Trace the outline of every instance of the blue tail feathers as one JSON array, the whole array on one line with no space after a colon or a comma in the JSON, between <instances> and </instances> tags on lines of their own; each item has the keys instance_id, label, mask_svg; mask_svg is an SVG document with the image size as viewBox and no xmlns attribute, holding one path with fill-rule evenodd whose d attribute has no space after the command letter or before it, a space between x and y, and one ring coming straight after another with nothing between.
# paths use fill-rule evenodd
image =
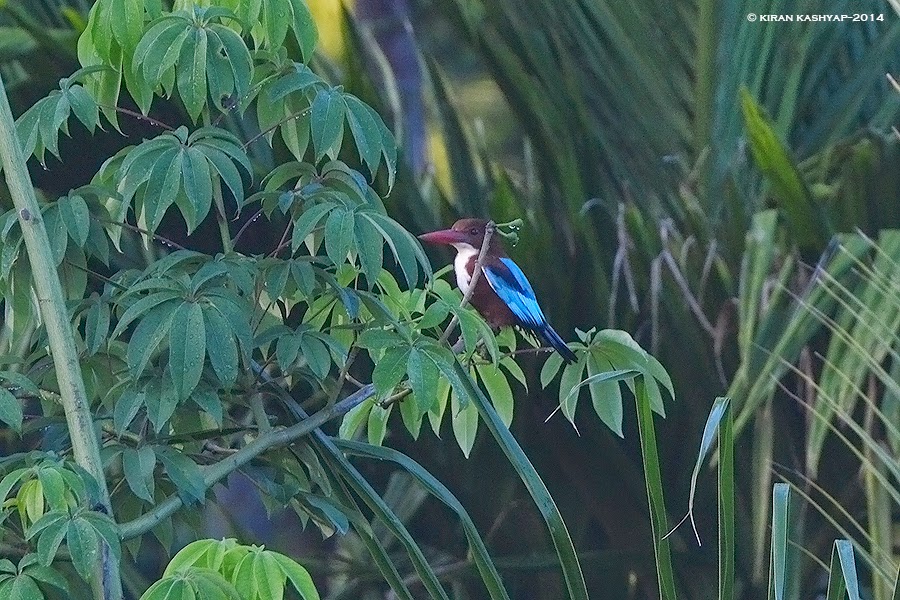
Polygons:
<instances>
[{"instance_id":1,"label":"blue tail feathers","mask_svg":"<svg viewBox=\"0 0 900 600\"><path fill-rule=\"evenodd\" d=\"M565 342L548 323L538 331L538 332L550 346L552 346L562 357L565 362L570 363L575 362L577 358L573 351L569 348Z\"/></svg>"}]
</instances>

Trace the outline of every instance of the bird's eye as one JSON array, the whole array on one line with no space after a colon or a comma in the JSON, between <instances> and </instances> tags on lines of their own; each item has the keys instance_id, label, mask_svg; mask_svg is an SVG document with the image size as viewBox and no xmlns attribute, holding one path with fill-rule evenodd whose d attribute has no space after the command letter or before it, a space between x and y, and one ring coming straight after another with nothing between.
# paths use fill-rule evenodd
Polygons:
<instances>
[{"instance_id":1,"label":"bird's eye","mask_svg":"<svg viewBox=\"0 0 900 600\"><path fill-rule=\"evenodd\" d=\"M478 230L477 228L473 228L471 229L470 230L470 234L474 236L478 234Z\"/></svg>"}]
</instances>

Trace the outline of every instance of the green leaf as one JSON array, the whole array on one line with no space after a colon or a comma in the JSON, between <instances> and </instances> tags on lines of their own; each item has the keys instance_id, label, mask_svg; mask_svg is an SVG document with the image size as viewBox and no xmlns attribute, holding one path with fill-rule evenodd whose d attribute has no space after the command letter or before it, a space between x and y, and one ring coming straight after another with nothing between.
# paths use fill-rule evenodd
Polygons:
<instances>
[{"instance_id":1,"label":"green leaf","mask_svg":"<svg viewBox=\"0 0 900 600\"><path fill-rule=\"evenodd\" d=\"M720 442L720 452L732 452L734 448L726 449L721 445L723 439L722 435L730 430L731 413L729 408L730 399L726 397L717 397L710 411L702 434L700 446L691 476L690 489L688 500L688 510L682 522L689 517L699 545L700 539L694 518L694 502L697 483L701 468L712 448L713 443L718 433ZM720 562L729 561L728 556L720 556ZM720 481L720 493L727 491L721 486L724 482ZM722 508L722 499L720 495L720 512ZM722 539L722 533L720 530L720 542ZM719 573L722 573L721 564ZM732 538L729 543L734 543ZM727 544L729 540L724 540ZM733 579L733 570L731 575Z\"/></svg>"},{"instance_id":2,"label":"green leaf","mask_svg":"<svg viewBox=\"0 0 900 600\"><path fill-rule=\"evenodd\" d=\"M175 66L185 41L194 29L183 20L170 18L161 20L154 25L145 33L136 47L132 62L134 72L140 74L151 88L156 88L165 73Z\"/></svg>"},{"instance_id":3,"label":"green leaf","mask_svg":"<svg viewBox=\"0 0 900 600\"><path fill-rule=\"evenodd\" d=\"M214 371L222 384L229 387L236 381L238 374L238 351L233 332L229 323L217 309L211 306L203 306L206 341L206 351Z\"/></svg>"},{"instance_id":4,"label":"green leaf","mask_svg":"<svg viewBox=\"0 0 900 600\"><path fill-rule=\"evenodd\" d=\"M37 545L37 551L40 563L48 567L53 561L63 540L67 536L69 523L66 515L60 512L56 521L41 530ZM49 512L44 518L52 515Z\"/></svg>"},{"instance_id":5,"label":"green leaf","mask_svg":"<svg viewBox=\"0 0 900 600\"><path fill-rule=\"evenodd\" d=\"M392 391L401 380L406 372L411 348L407 347L391 347L386 350L384 356L377 361L372 375L372 382L375 383L377 395L382 396Z\"/></svg>"},{"instance_id":6,"label":"green leaf","mask_svg":"<svg viewBox=\"0 0 900 600\"><path fill-rule=\"evenodd\" d=\"M736 549L735 526L735 482L733 421L730 405L725 407L725 413L721 417L718 429L719 451L718 480L719 522L718 542L719 566L719 598L734 598Z\"/></svg>"},{"instance_id":7,"label":"green leaf","mask_svg":"<svg viewBox=\"0 0 900 600\"><path fill-rule=\"evenodd\" d=\"M203 312L199 304L194 302L184 302L175 312L172 320L171 331L169 338L169 367L178 400L183 400L187 398L198 384L203 370L206 347L206 335Z\"/></svg>"},{"instance_id":8,"label":"green leaf","mask_svg":"<svg viewBox=\"0 0 900 600\"><path fill-rule=\"evenodd\" d=\"M347 108L343 95L338 89L329 88L318 91L311 106L311 133L315 152L316 162L326 155L333 160L337 158L343 137L344 119Z\"/></svg>"},{"instance_id":9,"label":"green leaf","mask_svg":"<svg viewBox=\"0 0 900 600\"><path fill-rule=\"evenodd\" d=\"M288 2L292 15L291 28L296 39L304 60L308 62L312 57L318 38L318 34L315 22L305 1L303 0L291 0Z\"/></svg>"},{"instance_id":10,"label":"green leaf","mask_svg":"<svg viewBox=\"0 0 900 600\"><path fill-rule=\"evenodd\" d=\"M154 378L147 385L144 390L145 395L144 400L147 415L156 433L161 432L173 414L178 405L178 399L168 377L164 378Z\"/></svg>"},{"instance_id":11,"label":"green leaf","mask_svg":"<svg viewBox=\"0 0 900 600\"><path fill-rule=\"evenodd\" d=\"M331 365L331 356L324 342L310 333L307 333L300 337L300 346L309 367L315 376L321 379L325 379L330 371Z\"/></svg>"},{"instance_id":12,"label":"green leaf","mask_svg":"<svg viewBox=\"0 0 900 600\"><path fill-rule=\"evenodd\" d=\"M786 483L776 483L773 487L773 501L771 543L771 572L770 591L774 596L775 600L784 600L787 584L790 540L791 520L790 510L791 500L790 486Z\"/></svg>"},{"instance_id":13,"label":"green leaf","mask_svg":"<svg viewBox=\"0 0 900 600\"><path fill-rule=\"evenodd\" d=\"M188 234L194 231L197 225L204 220L210 209L213 195L212 182L209 164L202 152L195 148L188 148L183 151L184 155L181 163L183 184L186 197L192 210L190 211L182 210L188 230Z\"/></svg>"},{"instance_id":14,"label":"green leaf","mask_svg":"<svg viewBox=\"0 0 900 600\"><path fill-rule=\"evenodd\" d=\"M337 207L329 215L325 225L325 246L327 255L335 265L340 265L347 261L349 253L353 245L354 219L353 213Z\"/></svg>"},{"instance_id":15,"label":"green leaf","mask_svg":"<svg viewBox=\"0 0 900 600\"><path fill-rule=\"evenodd\" d=\"M636 376L639 372L617 371L609 369L610 364L601 365L600 360L592 353L587 360L587 371L589 376L581 385L588 385L593 407L596 413L607 426L620 437L624 437L623 430L623 402L620 387L618 382Z\"/></svg>"},{"instance_id":16,"label":"green leaf","mask_svg":"<svg viewBox=\"0 0 900 600\"><path fill-rule=\"evenodd\" d=\"M154 503L154 479L153 475L156 463L156 456L151 447L143 446L138 449L126 448L123 452L122 458L124 475L129 486L136 496L150 503Z\"/></svg>"},{"instance_id":17,"label":"green leaf","mask_svg":"<svg viewBox=\"0 0 900 600\"><path fill-rule=\"evenodd\" d=\"M66 224L59 205L54 203L46 209L43 214L45 225L50 242L51 249L55 263L59 265L65 257L68 237Z\"/></svg>"},{"instance_id":18,"label":"green leaf","mask_svg":"<svg viewBox=\"0 0 900 600\"><path fill-rule=\"evenodd\" d=\"M112 25L110 32L115 38L126 54L130 54L136 47L140 39L144 24L144 0L116 0L109 3L107 8L110 12L110 21Z\"/></svg>"},{"instance_id":19,"label":"green leaf","mask_svg":"<svg viewBox=\"0 0 900 600\"><path fill-rule=\"evenodd\" d=\"M404 273L408 285L413 286L417 285L420 264L428 279L432 275L430 262L418 242L411 234L392 219L375 211L365 210L359 210L359 217L368 219L381 234Z\"/></svg>"},{"instance_id":20,"label":"green leaf","mask_svg":"<svg viewBox=\"0 0 900 600\"><path fill-rule=\"evenodd\" d=\"M25 570L26 574L38 582L55 587L60 591L65 593L71 596L71 591L68 582L54 569L40 565L29 565Z\"/></svg>"},{"instance_id":21,"label":"green leaf","mask_svg":"<svg viewBox=\"0 0 900 600\"><path fill-rule=\"evenodd\" d=\"M130 387L121 396L118 401L115 402L113 414L114 426L116 433L120 435L126 430L137 414L139 410L144 404L145 400L145 396L144 392L138 392Z\"/></svg>"},{"instance_id":22,"label":"green leaf","mask_svg":"<svg viewBox=\"0 0 900 600\"><path fill-rule=\"evenodd\" d=\"M394 405L392 404L385 408L375 402L369 412L367 427L367 434L369 443L376 446L381 445L386 435L387 429L387 424L389 417Z\"/></svg>"},{"instance_id":23,"label":"green leaf","mask_svg":"<svg viewBox=\"0 0 900 600\"><path fill-rule=\"evenodd\" d=\"M138 325L129 341L127 352L127 360L133 379L137 380L145 368L149 360L161 342L167 335L176 310L179 305L172 300L161 304L150 310Z\"/></svg>"},{"instance_id":24,"label":"green leaf","mask_svg":"<svg viewBox=\"0 0 900 600\"><path fill-rule=\"evenodd\" d=\"M153 233L161 222L168 208L175 202L181 188L183 155L179 148L171 148L164 151L154 165L148 179L142 195L143 201L143 217L146 222L146 228Z\"/></svg>"},{"instance_id":25,"label":"green leaf","mask_svg":"<svg viewBox=\"0 0 900 600\"><path fill-rule=\"evenodd\" d=\"M41 483L43 496L52 510L62 510L67 508L66 487L63 477L57 467L48 467L37 470L38 479Z\"/></svg>"},{"instance_id":26,"label":"green leaf","mask_svg":"<svg viewBox=\"0 0 900 600\"><path fill-rule=\"evenodd\" d=\"M222 95L226 94L235 96L232 100L236 101L245 97L248 92L253 72L253 63L248 49L241 37L228 27L218 24L214 24L209 27L213 42L213 51L209 54L210 66L221 63L219 67L210 69L210 86L214 101L220 109L226 109L222 102Z\"/></svg>"},{"instance_id":27,"label":"green leaf","mask_svg":"<svg viewBox=\"0 0 900 600\"><path fill-rule=\"evenodd\" d=\"M264 550L255 554L253 561L253 577L255 581L255 586L261 598L276 600L282 600L284 593L284 586L286 578L277 561L272 557L272 553Z\"/></svg>"},{"instance_id":28,"label":"green leaf","mask_svg":"<svg viewBox=\"0 0 900 600\"><path fill-rule=\"evenodd\" d=\"M0 420L14 430L21 435L23 419L23 410L21 402L11 393L6 388L0 387Z\"/></svg>"},{"instance_id":29,"label":"green leaf","mask_svg":"<svg viewBox=\"0 0 900 600\"><path fill-rule=\"evenodd\" d=\"M831 236L831 231L824 211L813 198L797 167L785 146L776 134L772 125L746 88L741 88L741 104L749 143L755 163L772 185L774 195L789 222L798 244L804 247L824 248Z\"/></svg>"},{"instance_id":30,"label":"green leaf","mask_svg":"<svg viewBox=\"0 0 900 600\"><path fill-rule=\"evenodd\" d=\"M451 419L453 432L458 445L466 458L468 458L474 445L478 429L479 413L477 408L473 402L467 402L464 406L460 406L460 402L456 393L451 393Z\"/></svg>"},{"instance_id":31,"label":"green leaf","mask_svg":"<svg viewBox=\"0 0 900 600\"><path fill-rule=\"evenodd\" d=\"M410 386L417 402L420 415L425 413L435 404L440 374L438 367L430 353L422 349L414 347L409 350L407 362L407 369Z\"/></svg>"},{"instance_id":32,"label":"green leaf","mask_svg":"<svg viewBox=\"0 0 900 600\"><path fill-rule=\"evenodd\" d=\"M284 575L303 600L319 600L320 598L309 572L299 564L288 557L278 552L267 552L274 560Z\"/></svg>"},{"instance_id":33,"label":"green leaf","mask_svg":"<svg viewBox=\"0 0 900 600\"><path fill-rule=\"evenodd\" d=\"M85 322L85 342L90 355L94 354L107 342L111 316L111 312L109 304L97 298L90 306L86 313Z\"/></svg>"},{"instance_id":34,"label":"green leaf","mask_svg":"<svg viewBox=\"0 0 900 600\"><path fill-rule=\"evenodd\" d=\"M68 90L68 99L72 109L76 116L89 131L92 135L99 122L99 108L96 102L84 88L82 85L72 85Z\"/></svg>"},{"instance_id":35,"label":"green leaf","mask_svg":"<svg viewBox=\"0 0 900 600\"><path fill-rule=\"evenodd\" d=\"M218 148L204 144L197 144L198 149L205 155L210 163L223 181L231 191L237 205L240 206L244 203L244 192L243 181L239 172L232 161L227 154Z\"/></svg>"},{"instance_id":36,"label":"green leaf","mask_svg":"<svg viewBox=\"0 0 900 600\"><path fill-rule=\"evenodd\" d=\"M206 102L207 96L207 75L206 70L207 58L208 32L202 28L194 28L181 49L178 61L177 78L177 83L179 94L192 121L196 122Z\"/></svg>"},{"instance_id":37,"label":"green leaf","mask_svg":"<svg viewBox=\"0 0 900 600\"><path fill-rule=\"evenodd\" d=\"M180 571L184 571L193 566L207 567L216 570L221 568L222 555L229 542L234 543L233 539L225 540L200 539L189 543L172 557L164 572L165 577L171 576Z\"/></svg>"},{"instance_id":38,"label":"green leaf","mask_svg":"<svg viewBox=\"0 0 900 600\"><path fill-rule=\"evenodd\" d=\"M60 213L70 236L79 247L83 247L87 239L90 226L90 215L87 204L81 196L75 195L62 198L59 202L60 208Z\"/></svg>"},{"instance_id":39,"label":"green leaf","mask_svg":"<svg viewBox=\"0 0 900 600\"><path fill-rule=\"evenodd\" d=\"M306 209L295 221L292 236L292 252L296 252L306 238L318 225L322 218L332 210L336 208L336 204L329 202L319 204L315 204Z\"/></svg>"},{"instance_id":40,"label":"green leaf","mask_svg":"<svg viewBox=\"0 0 900 600\"><path fill-rule=\"evenodd\" d=\"M382 268L383 260L383 251L384 241L379 232L369 220L356 215L354 222L354 230L355 244L359 257L360 265L365 276L371 287L376 280Z\"/></svg>"},{"instance_id":41,"label":"green leaf","mask_svg":"<svg viewBox=\"0 0 900 600\"><path fill-rule=\"evenodd\" d=\"M206 488L202 473L195 462L175 449L163 446L154 446L154 450L159 461L164 467L169 478L176 487L180 496L189 504L197 501L202 502L205 496Z\"/></svg>"},{"instance_id":42,"label":"green leaf","mask_svg":"<svg viewBox=\"0 0 900 600\"><path fill-rule=\"evenodd\" d=\"M35 581L28 574L23 574L14 578L12 584L7 591L8 595L3 595L8 600L44 600L45 596L40 590Z\"/></svg>"},{"instance_id":43,"label":"green leaf","mask_svg":"<svg viewBox=\"0 0 900 600\"><path fill-rule=\"evenodd\" d=\"M196 389L192 395L191 398L199 407L210 415L218 426L221 427L223 420L223 407L222 402L218 395L211 389L201 386Z\"/></svg>"},{"instance_id":44,"label":"green leaf","mask_svg":"<svg viewBox=\"0 0 900 600\"><path fill-rule=\"evenodd\" d=\"M150 586L142 595L140 600L183 600L186 595L186 584L183 580L171 578L163 578Z\"/></svg>"},{"instance_id":45,"label":"green leaf","mask_svg":"<svg viewBox=\"0 0 900 600\"><path fill-rule=\"evenodd\" d=\"M511 425L513 417L514 401L512 390L506 377L499 367L491 364L477 364L476 370L481 381L484 385L494 407L504 424L508 427Z\"/></svg>"},{"instance_id":46,"label":"green leaf","mask_svg":"<svg viewBox=\"0 0 900 600\"><path fill-rule=\"evenodd\" d=\"M99 559L100 549L100 539L92 525L82 517L76 517L71 521L67 530L66 543L74 566L79 575L86 581L91 581L93 569Z\"/></svg>"},{"instance_id":47,"label":"green leaf","mask_svg":"<svg viewBox=\"0 0 900 600\"><path fill-rule=\"evenodd\" d=\"M375 401L369 399L356 406L344 415L339 428L338 437L346 439L352 439L363 424L368 422L369 413Z\"/></svg>"},{"instance_id":48,"label":"green leaf","mask_svg":"<svg viewBox=\"0 0 900 600\"><path fill-rule=\"evenodd\" d=\"M540 377L542 388L546 388L555 377L564 363L562 357L557 353L553 353L546 360L541 370Z\"/></svg>"},{"instance_id":49,"label":"green leaf","mask_svg":"<svg viewBox=\"0 0 900 600\"><path fill-rule=\"evenodd\" d=\"M380 163L382 150L382 138L378 123L379 119L373 109L354 96L348 94L344 94L347 111L346 116L361 160L365 163L374 179Z\"/></svg>"}]
</instances>

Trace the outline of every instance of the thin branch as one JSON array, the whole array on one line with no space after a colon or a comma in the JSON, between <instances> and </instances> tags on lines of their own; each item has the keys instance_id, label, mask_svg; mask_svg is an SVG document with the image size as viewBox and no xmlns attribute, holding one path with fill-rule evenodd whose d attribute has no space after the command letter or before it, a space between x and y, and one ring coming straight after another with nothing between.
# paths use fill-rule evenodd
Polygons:
<instances>
[{"instance_id":1,"label":"thin branch","mask_svg":"<svg viewBox=\"0 0 900 600\"><path fill-rule=\"evenodd\" d=\"M262 435L233 454L203 469L203 486L205 491L264 452L273 448L289 445L304 436L308 435L328 421L342 416L374 394L374 385L370 384L330 407L325 408L296 424L286 428L274 430L267 434ZM184 504L178 494L174 494L143 515L120 526L119 530L121 539L126 540L142 535L173 514Z\"/></svg>"},{"instance_id":2,"label":"thin branch","mask_svg":"<svg viewBox=\"0 0 900 600\"><path fill-rule=\"evenodd\" d=\"M494 221L490 221L486 224L484 238L475 264L473 273L466 291L459 306L460 310L464 309L468 304L474 292L482 271L482 266L492 238L495 232L496 228ZM440 343L446 343L449 337L459 322L458 315L455 314L440 338Z\"/></svg>"},{"instance_id":3,"label":"thin branch","mask_svg":"<svg viewBox=\"0 0 900 600\"><path fill-rule=\"evenodd\" d=\"M152 238L169 247L181 250L186 250L187 248L165 237L135 225L125 222L121 222L103 219L94 219L101 223L119 226L141 234Z\"/></svg>"},{"instance_id":4,"label":"thin branch","mask_svg":"<svg viewBox=\"0 0 900 600\"><path fill-rule=\"evenodd\" d=\"M102 105L98 105L104 109L110 109L115 111L132 117L138 120L144 121L150 124L163 129L167 131L174 132L176 128L163 122L143 114L129 109L116 106Z\"/></svg>"},{"instance_id":5,"label":"thin branch","mask_svg":"<svg viewBox=\"0 0 900 600\"><path fill-rule=\"evenodd\" d=\"M246 149L257 140L278 128L282 125L292 120L298 119L304 116L310 112L312 108L307 108L302 111L289 115L271 126L255 135L243 144L242 148Z\"/></svg>"},{"instance_id":6,"label":"thin branch","mask_svg":"<svg viewBox=\"0 0 900 600\"><path fill-rule=\"evenodd\" d=\"M250 219L245 222L234 237L233 239L233 243L235 246L241 237L245 232L249 226L257 220L264 211L261 207Z\"/></svg>"}]
</instances>

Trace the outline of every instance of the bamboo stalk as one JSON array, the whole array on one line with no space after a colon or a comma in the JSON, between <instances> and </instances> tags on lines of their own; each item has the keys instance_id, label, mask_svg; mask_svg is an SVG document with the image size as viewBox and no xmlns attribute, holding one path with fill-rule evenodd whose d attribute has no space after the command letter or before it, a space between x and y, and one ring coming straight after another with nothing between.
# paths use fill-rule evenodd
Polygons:
<instances>
[{"instance_id":1,"label":"bamboo stalk","mask_svg":"<svg viewBox=\"0 0 900 600\"><path fill-rule=\"evenodd\" d=\"M15 124L2 79L0 77L0 160L20 224L33 277L33 283L47 334L75 460L82 467L96 480L103 508L108 514L112 514L100 453L100 446L87 399L74 338L62 289L48 237L16 131ZM117 560L106 550L100 553L92 582L95 598L102 600L121 600L122 592Z\"/></svg>"}]
</instances>

